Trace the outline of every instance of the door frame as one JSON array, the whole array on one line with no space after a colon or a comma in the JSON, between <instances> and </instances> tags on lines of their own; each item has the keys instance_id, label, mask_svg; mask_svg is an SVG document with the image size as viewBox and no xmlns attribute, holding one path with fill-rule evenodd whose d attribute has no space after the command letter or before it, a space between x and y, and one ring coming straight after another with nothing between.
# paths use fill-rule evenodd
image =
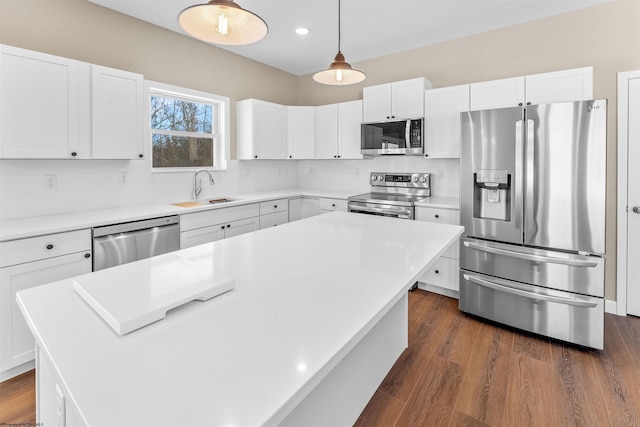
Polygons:
<instances>
[{"instance_id":1,"label":"door frame","mask_svg":"<svg viewBox=\"0 0 640 427\"><path fill-rule=\"evenodd\" d=\"M628 192L628 107L629 81L640 77L640 70L618 73L617 116L617 151L618 155L617 162L617 263L616 274L617 278L616 297L616 315L627 315L627 281L628 261L627 244L628 237L627 222Z\"/></svg>"}]
</instances>

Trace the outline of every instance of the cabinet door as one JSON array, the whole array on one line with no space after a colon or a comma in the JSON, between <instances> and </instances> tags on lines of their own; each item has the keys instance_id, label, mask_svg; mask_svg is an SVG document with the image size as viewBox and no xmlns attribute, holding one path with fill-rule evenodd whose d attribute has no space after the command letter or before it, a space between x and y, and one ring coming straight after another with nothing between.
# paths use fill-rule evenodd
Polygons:
<instances>
[{"instance_id":1,"label":"cabinet door","mask_svg":"<svg viewBox=\"0 0 640 427\"><path fill-rule=\"evenodd\" d=\"M431 222L448 224L459 225L460 221L459 214L459 210L455 209L432 208L422 207L418 206L415 210L415 219L419 221ZM453 243L445 252L443 256L450 258L457 259L459 258L459 247L457 243Z\"/></svg>"},{"instance_id":2,"label":"cabinet door","mask_svg":"<svg viewBox=\"0 0 640 427\"><path fill-rule=\"evenodd\" d=\"M387 84L365 87L363 89L363 122L367 123L368 122L383 121L391 118L391 83Z\"/></svg>"},{"instance_id":3,"label":"cabinet door","mask_svg":"<svg viewBox=\"0 0 640 427\"><path fill-rule=\"evenodd\" d=\"M319 198L319 208L321 212L330 212L335 211L348 212L348 204L347 200L342 199L324 198Z\"/></svg>"},{"instance_id":4,"label":"cabinet door","mask_svg":"<svg viewBox=\"0 0 640 427\"><path fill-rule=\"evenodd\" d=\"M402 119L419 118L424 117L424 92L426 88L426 79L422 78L418 78L397 82L393 82L392 87L391 100L392 104L391 111L391 118L398 119Z\"/></svg>"},{"instance_id":5,"label":"cabinet door","mask_svg":"<svg viewBox=\"0 0 640 427\"><path fill-rule=\"evenodd\" d=\"M338 103L338 125L339 133L338 137L339 151L340 158L347 159L362 159L361 148L361 127L363 115L362 108L363 108L361 99L356 101Z\"/></svg>"},{"instance_id":6,"label":"cabinet door","mask_svg":"<svg viewBox=\"0 0 640 427\"><path fill-rule=\"evenodd\" d=\"M524 105L525 101L525 77L517 77L504 79L470 84L470 111L512 107Z\"/></svg>"},{"instance_id":7,"label":"cabinet door","mask_svg":"<svg viewBox=\"0 0 640 427\"><path fill-rule=\"evenodd\" d=\"M72 158L78 155L78 61L7 46L0 46L0 88L2 94L0 98L0 158L32 158L47 159Z\"/></svg>"},{"instance_id":8,"label":"cabinet door","mask_svg":"<svg viewBox=\"0 0 640 427\"><path fill-rule=\"evenodd\" d=\"M225 224L216 225L185 231L180 233L180 249L183 249L220 240L225 237Z\"/></svg>"},{"instance_id":9,"label":"cabinet door","mask_svg":"<svg viewBox=\"0 0 640 427\"><path fill-rule=\"evenodd\" d=\"M254 217L230 222L225 225L225 238L228 238L239 235L255 231L259 229L259 217Z\"/></svg>"},{"instance_id":10,"label":"cabinet door","mask_svg":"<svg viewBox=\"0 0 640 427\"><path fill-rule=\"evenodd\" d=\"M525 80L526 86L526 97L527 103L536 104L571 101L588 100L593 99L593 67L585 67L583 68L573 69L527 76Z\"/></svg>"},{"instance_id":11,"label":"cabinet door","mask_svg":"<svg viewBox=\"0 0 640 427\"><path fill-rule=\"evenodd\" d=\"M269 214L261 215L259 221L260 229L262 229L279 225L289 222L289 211L281 211Z\"/></svg>"},{"instance_id":12,"label":"cabinet door","mask_svg":"<svg viewBox=\"0 0 640 427\"><path fill-rule=\"evenodd\" d=\"M92 65L91 70L91 88L92 158L101 159L138 159L143 157L143 76L138 74L123 71L100 66Z\"/></svg>"},{"instance_id":13,"label":"cabinet door","mask_svg":"<svg viewBox=\"0 0 640 427\"><path fill-rule=\"evenodd\" d=\"M0 269L0 371L12 368L28 361L34 359L34 339L16 303L16 293L22 290L52 282L91 272L91 256L90 251L86 251L7 267Z\"/></svg>"},{"instance_id":14,"label":"cabinet door","mask_svg":"<svg viewBox=\"0 0 640 427\"><path fill-rule=\"evenodd\" d=\"M334 159L339 157L338 148L338 107L336 103L327 105L316 107L315 112L316 127L315 132L315 154L317 159Z\"/></svg>"},{"instance_id":15,"label":"cabinet door","mask_svg":"<svg viewBox=\"0 0 640 427\"><path fill-rule=\"evenodd\" d=\"M318 199L314 198L303 197L289 200L289 222L294 221L317 215L319 214L319 203Z\"/></svg>"},{"instance_id":16,"label":"cabinet door","mask_svg":"<svg viewBox=\"0 0 640 427\"><path fill-rule=\"evenodd\" d=\"M254 153L254 158L263 159L282 159L286 158L286 107L281 105L255 100L253 107L253 125Z\"/></svg>"},{"instance_id":17,"label":"cabinet door","mask_svg":"<svg viewBox=\"0 0 640 427\"><path fill-rule=\"evenodd\" d=\"M313 159L315 155L315 107L303 106L287 106L287 138L288 158L295 159Z\"/></svg>"},{"instance_id":18,"label":"cabinet door","mask_svg":"<svg viewBox=\"0 0 640 427\"><path fill-rule=\"evenodd\" d=\"M469 85L455 86L429 90L425 91L425 140L426 144L425 155L431 158L459 158L461 137L460 132L460 112L469 111Z\"/></svg>"}]
</instances>

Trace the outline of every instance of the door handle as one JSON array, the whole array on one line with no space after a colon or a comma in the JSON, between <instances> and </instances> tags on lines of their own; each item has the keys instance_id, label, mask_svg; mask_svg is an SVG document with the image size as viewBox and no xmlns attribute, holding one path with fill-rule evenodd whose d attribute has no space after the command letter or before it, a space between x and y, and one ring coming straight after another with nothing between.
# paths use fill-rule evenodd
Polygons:
<instances>
[{"instance_id":1,"label":"door handle","mask_svg":"<svg viewBox=\"0 0 640 427\"><path fill-rule=\"evenodd\" d=\"M599 263L591 261L586 261L574 259L567 259L552 257L530 254L521 253L493 247L475 244L475 243L465 241L463 244L467 247L479 251L521 259L535 262L552 263L577 267L597 267Z\"/></svg>"},{"instance_id":2,"label":"door handle","mask_svg":"<svg viewBox=\"0 0 640 427\"><path fill-rule=\"evenodd\" d=\"M478 285L493 289L500 292L503 292L531 299L542 301L560 303L580 307L592 308L597 306L597 303L587 301L575 298L568 298L550 295L540 294L510 287L484 280L478 277L465 274L463 274L464 279Z\"/></svg>"},{"instance_id":3,"label":"door handle","mask_svg":"<svg viewBox=\"0 0 640 427\"><path fill-rule=\"evenodd\" d=\"M634 213L639 214L640 214L640 206L634 206L632 209Z\"/></svg>"}]
</instances>

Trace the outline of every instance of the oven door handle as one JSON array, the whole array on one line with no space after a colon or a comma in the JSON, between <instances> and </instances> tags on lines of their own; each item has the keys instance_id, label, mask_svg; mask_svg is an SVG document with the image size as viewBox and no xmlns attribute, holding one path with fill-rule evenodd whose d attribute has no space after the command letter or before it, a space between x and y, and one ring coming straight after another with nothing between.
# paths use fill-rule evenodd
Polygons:
<instances>
[{"instance_id":1,"label":"oven door handle","mask_svg":"<svg viewBox=\"0 0 640 427\"><path fill-rule=\"evenodd\" d=\"M595 308L599 303L582 300L577 298L568 298L535 293L498 284L479 278L479 277L466 274L463 274L464 279L478 285L499 291L527 298L541 301L552 302L580 307Z\"/></svg>"},{"instance_id":2,"label":"oven door handle","mask_svg":"<svg viewBox=\"0 0 640 427\"><path fill-rule=\"evenodd\" d=\"M394 211L392 210L388 210L358 206L354 206L350 205L349 208L350 212L356 212L380 213L382 214L391 213L397 215L399 218L408 219L411 217L411 212L404 210L403 211L399 210Z\"/></svg>"},{"instance_id":3,"label":"oven door handle","mask_svg":"<svg viewBox=\"0 0 640 427\"><path fill-rule=\"evenodd\" d=\"M598 263L593 261L589 261L574 259L568 259L545 256L528 254L482 245L477 244L470 242L464 241L464 246L479 251L521 259L535 262L552 263L576 267L597 267Z\"/></svg>"}]
</instances>

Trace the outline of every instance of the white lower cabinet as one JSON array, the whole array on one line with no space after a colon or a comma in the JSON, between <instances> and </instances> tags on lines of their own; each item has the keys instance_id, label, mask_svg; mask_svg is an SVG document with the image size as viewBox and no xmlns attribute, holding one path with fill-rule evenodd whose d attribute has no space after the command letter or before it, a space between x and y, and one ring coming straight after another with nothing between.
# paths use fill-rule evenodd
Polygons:
<instances>
[{"instance_id":1,"label":"white lower cabinet","mask_svg":"<svg viewBox=\"0 0 640 427\"><path fill-rule=\"evenodd\" d=\"M289 222L289 199L278 199L260 203L260 229L275 226Z\"/></svg>"},{"instance_id":2,"label":"white lower cabinet","mask_svg":"<svg viewBox=\"0 0 640 427\"><path fill-rule=\"evenodd\" d=\"M20 374L19 366L33 360L35 344L34 339L16 303L16 293L22 290L79 275L92 272L91 251L91 236L90 229L72 232L56 234L0 243L0 372L4 373L11 369L18 368L13 374Z\"/></svg>"},{"instance_id":3,"label":"white lower cabinet","mask_svg":"<svg viewBox=\"0 0 640 427\"><path fill-rule=\"evenodd\" d=\"M289 200L289 221L294 221L314 216L319 214L319 201L317 198L303 197L292 199Z\"/></svg>"},{"instance_id":4,"label":"white lower cabinet","mask_svg":"<svg viewBox=\"0 0 640 427\"><path fill-rule=\"evenodd\" d=\"M348 210L348 204L347 200L342 199L324 198L319 198L319 213L325 213L334 211L338 211L347 212Z\"/></svg>"},{"instance_id":5,"label":"white lower cabinet","mask_svg":"<svg viewBox=\"0 0 640 427\"><path fill-rule=\"evenodd\" d=\"M183 249L194 246L212 242L222 239L258 230L260 221L260 210L258 202L253 204L212 210L180 215L180 248Z\"/></svg>"},{"instance_id":6,"label":"white lower cabinet","mask_svg":"<svg viewBox=\"0 0 640 427\"><path fill-rule=\"evenodd\" d=\"M419 278L421 288L451 296L457 297L459 289L458 271L459 267L459 247L456 242L445 251L445 252L423 276ZM459 224L459 209L434 208L416 206L416 220L423 221L457 225Z\"/></svg>"}]
</instances>

